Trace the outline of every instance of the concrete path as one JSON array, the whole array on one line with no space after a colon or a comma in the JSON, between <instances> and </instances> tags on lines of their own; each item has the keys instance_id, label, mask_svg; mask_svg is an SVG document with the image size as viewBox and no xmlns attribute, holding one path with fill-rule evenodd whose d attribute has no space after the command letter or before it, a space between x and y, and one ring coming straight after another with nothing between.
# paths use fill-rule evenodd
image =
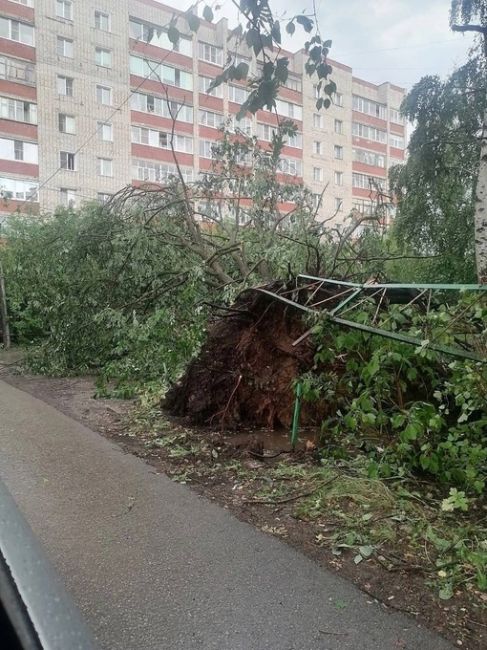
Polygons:
<instances>
[{"instance_id":1,"label":"concrete path","mask_svg":"<svg viewBox=\"0 0 487 650\"><path fill-rule=\"evenodd\" d=\"M104 648L126 650L202 649L235 650L385 650L450 649L448 642L418 626L413 620L373 603L354 586L321 568L283 543L235 519L228 512L165 477L137 458L124 453L114 444L33 397L0 381L0 475L22 510Z\"/></svg>"}]
</instances>

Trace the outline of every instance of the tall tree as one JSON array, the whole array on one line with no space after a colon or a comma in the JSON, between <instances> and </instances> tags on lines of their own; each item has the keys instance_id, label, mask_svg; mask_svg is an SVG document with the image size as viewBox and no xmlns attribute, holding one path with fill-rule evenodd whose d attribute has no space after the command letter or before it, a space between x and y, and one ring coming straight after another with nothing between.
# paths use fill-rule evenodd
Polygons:
<instances>
[{"instance_id":1,"label":"tall tree","mask_svg":"<svg viewBox=\"0 0 487 650\"><path fill-rule=\"evenodd\" d=\"M480 133L480 158L476 188L474 221L475 227L475 245L477 272L479 283L487 283L487 102L485 102L483 117ZM487 0L452 0L451 11L451 26L453 31L462 32L477 32L481 38L480 70L479 82L483 93L487 95Z\"/></svg>"},{"instance_id":2,"label":"tall tree","mask_svg":"<svg viewBox=\"0 0 487 650\"><path fill-rule=\"evenodd\" d=\"M479 82L482 66L479 56L473 58L444 81L436 76L425 76L413 87L403 103L402 111L415 125L409 144L409 155L405 165L394 167L391 173L391 182L398 197L398 209L394 232L403 246L420 253L438 256L422 265L427 278L436 281L473 281L475 276L474 259L474 220L480 148L478 134L481 127L486 104L485 90Z\"/></svg>"}]
</instances>

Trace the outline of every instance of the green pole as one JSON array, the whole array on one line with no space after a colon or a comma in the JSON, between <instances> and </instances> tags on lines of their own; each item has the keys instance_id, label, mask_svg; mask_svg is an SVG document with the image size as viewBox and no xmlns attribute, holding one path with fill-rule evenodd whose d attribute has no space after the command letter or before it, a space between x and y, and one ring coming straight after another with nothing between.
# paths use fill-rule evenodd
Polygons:
<instances>
[{"instance_id":1,"label":"green pole","mask_svg":"<svg viewBox=\"0 0 487 650\"><path fill-rule=\"evenodd\" d=\"M301 400L303 391L303 387L301 382L296 383L296 396L294 410L291 432L291 446L293 451L296 446L298 438L299 426L300 415L301 409Z\"/></svg>"}]
</instances>

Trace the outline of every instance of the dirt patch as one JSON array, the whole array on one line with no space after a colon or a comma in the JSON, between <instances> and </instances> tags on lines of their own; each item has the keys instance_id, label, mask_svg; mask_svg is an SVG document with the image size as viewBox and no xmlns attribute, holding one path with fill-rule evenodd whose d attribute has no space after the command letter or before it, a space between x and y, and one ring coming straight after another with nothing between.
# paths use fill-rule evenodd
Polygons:
<instances>
[{"instance_id":1,"label":"dirt patch","mask_svg":"<svg viewBox=\"0 0 487 650\"><path fill-rule=\"evenodd\" d=\"M240 519L251 523L266 533L277 536L308 555L320 565L350 579L373 600L378 600L386 607L404 612L450 639L456 646L472 650L482 650L486 647L487 617L485 595L459 588L449 601L440 601L435 590L429 588L425 568L417 558L408 556L408 548L382 546L379 553L355 564L354 553L344 548L339 555L325 543L342 525L339 513L331 509L325 516L312 517L304 511L303 504L310 508L321 493L317 489L331 479L318 479L322 483L310 483L309 476L317 467L312 429L302 434L299 451L291 455L287 435L280 432L246 430L237 434L227 431L189 427L187 419L165 417L157 411L148 418L132 408L130 401L96 399L93 380L89 378L57 379L9 375L1 379L45 401L71 417L115 440L128 452L133 453L179 482L186 483L199 493L222 504Z\"/></svg>"},{"instance_id":2,"label":"dirt patch","mask_svg":"<svg viewBox=\"0 0 487 650\"><path fill-rule=\"evenodd\" d=\"M292 420L295 399L293 387L294 380L311 367L315 351L310 337L299 340L309 327L300 311L256 290L247 290L238 297L232 308L209 328L206 342L197 358L190 364L182 379L167 395L164 407L174 415L188 416L193 423L225 428L248 426L275 428L289 428ZM301 420L303 426L321 421L326 412L324 405L309 402L303 405ZM270 284L267 289L278 288Z\"/></svg>"}]
</instances>

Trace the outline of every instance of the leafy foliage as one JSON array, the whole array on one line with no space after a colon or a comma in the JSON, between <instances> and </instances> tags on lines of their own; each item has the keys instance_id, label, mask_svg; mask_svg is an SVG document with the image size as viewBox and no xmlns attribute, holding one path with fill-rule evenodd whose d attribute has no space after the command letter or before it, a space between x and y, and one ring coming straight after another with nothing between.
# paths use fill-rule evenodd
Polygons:
<instances>
[{"instance_id":1,"label":"leafy foliage","mask_svg":"<svg viewBox=\"0 0 487 650\"><path fill-rule=\"evenodd\" d=\"M409 156L405 165L397 166L391 170L391 183L398 197L398 209L393 232L405 250L436 256L424 268L430 281L475 281L474 248L474 225L475 191L477 180L480 150L478 135L486 105L485 92L478 83L481 76L479 59L475 58L452 74L444 83L436 76L423 77L413 88L403 103L402 111L416 126L409 143Z\"/></svg>"},{"instance_id":2,"label":"leafy foliage","mask_svg":"<svg viewBox=\"0 0 487 650\"><path fill-rule=\"evenodd\" d=\"M487 412L485 398L487 394L487 369L483 363L445 359L425 346L419 348L355 331L345 331L334 328L325 320L315 326L315 335L319 344L316 360L317 369L323 368L323 372L316 371L304 376L304 394L311 399L322 399L336 403L336 414L323 422L323 438L325 443L337 446L337 454L346 445L351 443L364 449L370 458L369 471L371 477L403 475L413 471L427 474L448 485L457 485L472 493L482 493L485 489L487 474ZM445 328L445 324L461 317L469 324L476 320L484 331L487 320L487 308L468 303L459 305L452 316L442 309L426 318L427 337L450 344L456 333ZM395 329L400 326L415 335L421 334L425 319L412 307L401 311L390 307L387 317L382 318L383 326ZM357 320L370 318L374 313L371 308L357 315Z\"/></svg>"}]
</instances>

